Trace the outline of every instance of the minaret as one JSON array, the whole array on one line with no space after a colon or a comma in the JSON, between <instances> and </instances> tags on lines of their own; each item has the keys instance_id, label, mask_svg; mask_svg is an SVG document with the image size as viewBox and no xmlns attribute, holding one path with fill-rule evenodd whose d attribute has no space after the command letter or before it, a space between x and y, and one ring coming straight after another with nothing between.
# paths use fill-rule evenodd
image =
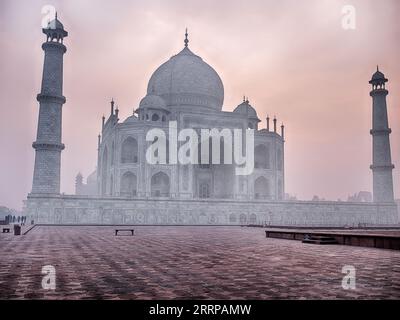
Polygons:
<instances>
[{"instance_id":1,"label":"minaret","mask_svg":"<svg viewBox=\"0 0 400 320\"><path fill-rule=\"evenodd\" d=\"M372 86L372 90L370 94L373 100L372 130L370 132L373 138L373 163L371 166L373 173L373 200L377 203L385 203L394 201L393 184L392 171L394 167L391 160L391 152L389 136L391 132L391 130L388 125L388 120L386 98L388 92L385 87L385 83L388 81L378 67L377 70L369 82Z\"/></svg>"},{"instance_id":2,"label":"minaret","mask_svg":"<svg viewBox=\"0 0 400 320\"><path fill-rule=\"evenodd\" d=\"M49 22L48 27L42 30L47 37L45 42L41 45L45 53L41 90L41 93L36 96L40 106L36 141L32 144L35 151L35 161L32 190L32 194L60 194L60 171L61 151L65 148L61 141L62 123L62 107L66 100L62 93L63 81L63 54L67 51L62 41L68 34L64 29L63 25L57 18L57 13L55 19Z\"/></svg>"}]
</instances>

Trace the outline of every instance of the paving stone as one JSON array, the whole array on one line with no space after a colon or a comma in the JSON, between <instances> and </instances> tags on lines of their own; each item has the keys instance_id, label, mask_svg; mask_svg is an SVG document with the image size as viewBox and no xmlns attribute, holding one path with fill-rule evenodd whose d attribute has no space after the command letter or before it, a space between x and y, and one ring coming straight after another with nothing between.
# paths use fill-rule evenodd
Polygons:
<instances>
[{"instance_id":1,"label":"paving stone","mask_svg":"<svg viewBox=\"0 0 400 320\"><path fill-rule=\"evenodd\" d=\"M136 235L132 237L114 237L114 227L98 226L37 226L25 236L0 236L2 256L0 263L0 299L294 299L400 299L400 251L335 245L323 246L304 244L299 241L265 238L264 230L260 228L220 227L135 227ZM44 290L41 286L42 277L41 270L44 265L53 265L56 270L56 291ZM353 265L356 269L356 290L344 290L341 285L344 276L341 272L344 265Z\"/></svg>"}]
</instances>

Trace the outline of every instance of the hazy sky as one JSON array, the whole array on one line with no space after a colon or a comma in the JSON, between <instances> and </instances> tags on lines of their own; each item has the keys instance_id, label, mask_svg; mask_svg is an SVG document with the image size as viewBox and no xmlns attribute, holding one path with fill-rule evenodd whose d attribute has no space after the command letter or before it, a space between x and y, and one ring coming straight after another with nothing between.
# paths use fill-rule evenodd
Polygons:
<instances>
[{"instance_id":1,"label":"hazy sky","mask_svg":"<svg viewBox=\"0 0 400 320\"><path fill-rule=\"evenodd\" d=\"M113 96L119 107L122 120L129 116L145 94L148 80L158 66L182 49L185 27L189 27L190 49L199 55L219 73L225 86L224 110L232 110L241 102L243 94L249 95L250 103L256 108L264 128L266 115L277 116L280 125L282 120L286 126L286 191L302 199L311 199L314 194L330 199L347 199L348 195L363 190L371 191L372 177L369 167L371 163L371 102L369 81L378 64L389 80L388 112L390 125L393 131L391 139L396 194L399 198L400 138L400 0L332 0L234 1L230 0L176 1L109 1L89 0L47 1L0 0L0 204L19 209L31 188L34 159L34 151L31 146L36 137L38 106L35 98L40 89L43 55L41 45L45 36L41 33L42 5L53 4L70 36L65 41L68 50L64 60L64 95L68 98L63 110L63 141L67 147L62 154L62 192L73 193L75 176L80 170L85 177L95 169L97 141L103 113L108 116L110 100ZM356 9L356 30L342 29L342 9L344 5L353 5Z\"/></svg>"}]
</instances>

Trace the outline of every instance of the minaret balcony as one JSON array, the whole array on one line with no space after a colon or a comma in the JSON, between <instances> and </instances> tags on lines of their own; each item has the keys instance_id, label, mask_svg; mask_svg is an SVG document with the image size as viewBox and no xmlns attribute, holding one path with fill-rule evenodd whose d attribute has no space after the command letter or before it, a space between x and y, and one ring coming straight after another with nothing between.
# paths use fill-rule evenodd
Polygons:
<instances>
[{"instance_id":1,"label":"minaret balcony","mask_svg":"<svg viewBox=\"0 0 400 320\"><path fill-rule=\"evenodd\" d=\"M62 53L66 53L67 49L65 45L63 43L52 41L47 41L42 44L42 48L44 51L49 50L63 51L62 52Z\"/></svg>"},{"instance_id":2,"label":"minaret balcony","mask_svg":"<svg viewBox=\"0 0 400 320\"><path fill-rule=\"evenodd\" d=\"M381 171L392 170L396 167L392 164L387 164L389 165L372 165L371 164L370 169L378 171Z\"/></svg>"},{"instance_id":3,"label":"minaret balcony","mask_svg":"<svg viewBox=\"0 0 400 320\"><path fill-rule=\"evenodd\" d=\"M370 134L373 135L377 136L380 135L388 135L393 131L389 128L385 129L374 129L370 130Z\"/></svg>"},{"instance_id":4,"label":"minaret balcony","mask_svg":"<svg viewBox=\"0 0 400 320\"><path fill-rule=\"evenodd\" d=\"M61 151L65 149L65 145L61 143L42 142L38 141L32 143L32 147L36 150L46 150Z\"/></svg>"},{"instance_id":5,"label":"minaret balcony","mask_svg":"<svg viewBox=\"0 0 400 320\"><path fill-rule=\"evenodd\" d=\"M46 94L41 93L37 95L37 101L40 102L48 102L52 103L65 104L66 100L67 99L63 96L59 96Z\"/></svg>"},{"instance_id":6,"label":"minaret balcony","mask_svg":"<svg viewBox=\"0 0 400 320\"><path fill-rule=\"evenodd\" d=\"M388 95L389 91L388 93L388 90L384 89L375 89L370 92L370 96L372 97L380 95Z\"/></svg>"}]
</instances>

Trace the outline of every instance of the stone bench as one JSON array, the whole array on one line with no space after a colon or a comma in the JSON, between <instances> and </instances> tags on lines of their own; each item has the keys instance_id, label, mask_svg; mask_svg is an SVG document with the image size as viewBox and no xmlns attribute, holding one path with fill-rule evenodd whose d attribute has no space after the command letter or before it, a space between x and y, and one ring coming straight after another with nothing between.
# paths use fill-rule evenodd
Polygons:
<instances>
[{"instance_id":1,"label":"stone bench","mask_svg":"<svg viewBox=\"0 0 400 320\"><path fill-rule=\"evenodd\" d=\"M117 236L119 232L129 231L131 234L131 236L134 236L134 229L116 229L115 232L115 236Z\"/></svg>"}]
</instances>

